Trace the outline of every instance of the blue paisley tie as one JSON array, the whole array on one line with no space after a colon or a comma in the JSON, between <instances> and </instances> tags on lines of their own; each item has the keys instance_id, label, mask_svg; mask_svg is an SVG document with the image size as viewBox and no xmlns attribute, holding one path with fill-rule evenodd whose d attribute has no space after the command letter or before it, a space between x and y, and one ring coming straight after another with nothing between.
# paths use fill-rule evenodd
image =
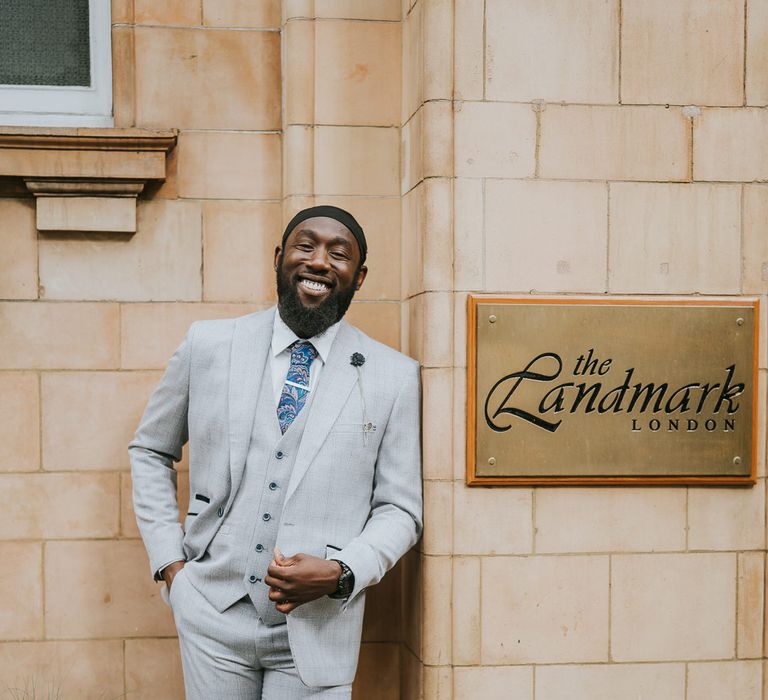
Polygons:
<instances>
[{"instance_id":1,"label":"blue paisley tie","mask_svg":"<svg viewBox=\"0 0 768 700\"><path fill-rule=\"evenodd\" d=\"M284 434L303 408L309 391L310 367L317 354L315 347L309 341L296 341L291 347L290 365L278 404L277 413L281 431Z\"/></svg>"}]
</instances>

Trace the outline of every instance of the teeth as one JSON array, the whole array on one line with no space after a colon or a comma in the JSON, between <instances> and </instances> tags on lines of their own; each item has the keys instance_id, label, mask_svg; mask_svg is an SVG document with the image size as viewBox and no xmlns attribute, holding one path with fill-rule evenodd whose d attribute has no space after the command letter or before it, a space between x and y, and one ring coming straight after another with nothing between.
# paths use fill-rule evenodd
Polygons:
<instances>
[{"instance_id":1,"label":"teeth","mask_svg":"<svg viewBox=\"0 0 768 700\"><path fill-rule=\"evenodd\" d=\"M316 291L324 291L328 289L328 286L322 283L318 282L312 280L302 279L301 282L304 286L311 290Z\"/></svg>"}]
</instances>

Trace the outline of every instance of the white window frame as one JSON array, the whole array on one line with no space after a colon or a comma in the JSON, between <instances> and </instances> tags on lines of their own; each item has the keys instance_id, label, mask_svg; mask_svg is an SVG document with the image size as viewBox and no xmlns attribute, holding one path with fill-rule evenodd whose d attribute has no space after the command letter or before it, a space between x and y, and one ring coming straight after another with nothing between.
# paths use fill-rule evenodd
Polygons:
<instances>
[{"instance_id":1,"label":"white window frame","mask_svg":"<svg viewBox=\"0 0 768 700\"><path fill-rule=\"evenodd\" d=\"M0 125L13 126L60 126L111 127L114 123L112 113L111 4L109 0L89 0L90 68L91 86L50 86L0 85Z\"/></svg>"}]
</instances>

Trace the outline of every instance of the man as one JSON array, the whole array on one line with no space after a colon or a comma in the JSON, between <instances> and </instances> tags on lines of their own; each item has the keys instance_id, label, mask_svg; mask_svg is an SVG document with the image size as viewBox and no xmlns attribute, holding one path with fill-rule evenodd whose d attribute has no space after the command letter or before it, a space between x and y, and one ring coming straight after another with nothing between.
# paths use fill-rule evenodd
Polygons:
<instances>
[{"instance_id":1,"label":"man","mask_svg":"<svg viewBox=\"0 0 768 700\"><path fill-rule=\"evenodd\" d=\"M178 632L188 700L326 698L350 698L359 650L366 588L376 583L416 541L421 531L421 501L418 363L374 341L342 319L367 274L364 231L349 212L325 205L301 211L291 220L275 253L278 307L241 318L193 323L152 396L130 447L135 512L155 579L165 581ZM174 464L187 440L190 446L190 498L183 529L179 524Z\"/></svg>"}]
</instances>

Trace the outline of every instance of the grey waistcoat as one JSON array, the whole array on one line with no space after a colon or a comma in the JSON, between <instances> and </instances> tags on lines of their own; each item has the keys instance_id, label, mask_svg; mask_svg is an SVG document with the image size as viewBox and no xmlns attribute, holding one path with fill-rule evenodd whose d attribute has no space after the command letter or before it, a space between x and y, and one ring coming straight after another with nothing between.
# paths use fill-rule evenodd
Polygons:
<instances>
[{"instance_id":1,"label":"grey waistcoat","mask_svg":"<svg viewBox=\"0 0 768 700\"><path fill-rule=\"evenodd\" d=\"M267 356L242 480L230 510L202 558L189 567L187 574L191 582L220 613L245 596L249 596L263 622L270 625L285 623L285 615L275 610L275 604L268 599L268 587L264 582L268 566L273 557L285 494L311 406L312 393L308 396L304 408L283 436L280 431L274 399L269 362Z\"/></svg>"}]
</instances>

